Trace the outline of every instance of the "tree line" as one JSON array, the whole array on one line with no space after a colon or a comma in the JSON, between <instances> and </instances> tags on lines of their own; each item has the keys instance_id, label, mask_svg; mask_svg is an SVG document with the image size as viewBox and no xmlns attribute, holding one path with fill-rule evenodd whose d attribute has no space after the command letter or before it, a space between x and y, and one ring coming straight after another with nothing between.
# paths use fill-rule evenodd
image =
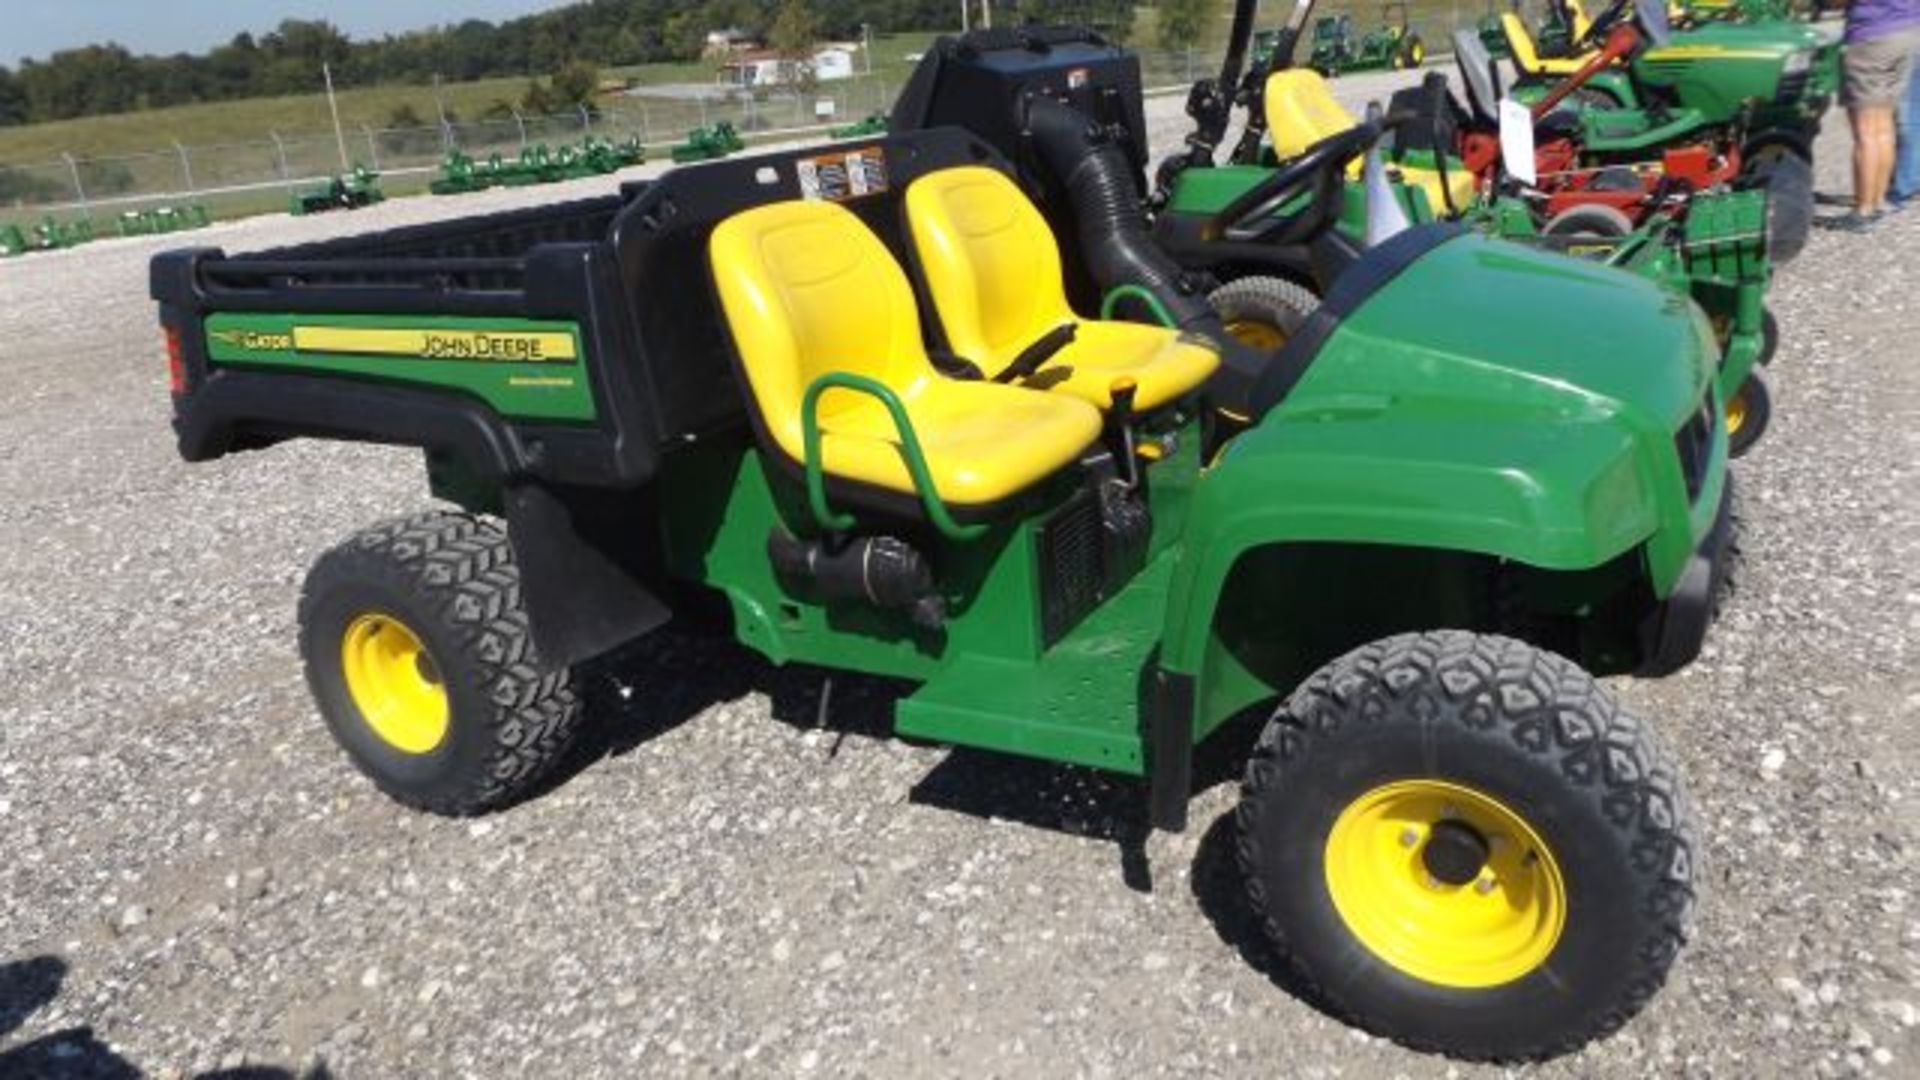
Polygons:
<instances>
[{"instance_id":1,"label":"tree line","mask_svg":"<svg viewBox=\"0 0 1920 1080\"><path fill-rule=\"evenodd\" d=\"M336 79L351 85L428 82L436 76L452 81L561 72L569 66L614 66L697 59L711 30L734 27L765 38L785 12L827 38L857 39L864 24L875 32L952 27L959 20L955 0L589 0L566 7L496 23L476 19L357 41L324 20L288 20L263 35L243 33L201 54L139 55L116 43L94 44L23 62L16 71L0 65L0 127L193 103L313 92L322 63L331 65ZM994 5L996 24L1028 20L1088 22L1123 38L1131 31L1133 8L1127 0L1000 0ZM1194 0L1170 0L1177 7Z\"/></svg>"}]
</instances>

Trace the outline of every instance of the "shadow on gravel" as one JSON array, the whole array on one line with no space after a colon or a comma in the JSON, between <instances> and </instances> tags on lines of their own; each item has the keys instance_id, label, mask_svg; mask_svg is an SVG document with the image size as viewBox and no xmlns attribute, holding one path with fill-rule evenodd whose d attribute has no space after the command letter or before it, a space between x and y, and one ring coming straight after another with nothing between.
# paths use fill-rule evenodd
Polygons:
<instances>
[{"instance_id":1,"label":"shadow on gravel","mask_svg":"<svg viewBox=\"0 0 1920 1080\"><path fill-rule=\"evenodd\" d=\"M98 1039L88 1025L58 1031L13 1048L4 1048L4 1039L22 1025L35 1012L54 1001L60 994L69 966L59 957L42 956L25 960L0 963L0 1077L60 1078L64 1080L136 1080L147 1075ZM293 1080L296 1074L284 1068L268 1066L246 1066L196 1074L194 1080ZM300 1080L330 1080L331 1073L322 1064L300 1075Z\"/></svg>"},{"instance_id":2,"label":"shadow on gravel","mask_svg":"<svg viewBox=\"0 0 1920 1080\"><path fill-rule=\"evenodd\" d=\"M1066 834L1113 842L1119 847L1122 878L1135 891L1152 892L1152 872L1145 848L1149 832L1145 785L1141 781L1092 769L957 747L913 788L912 801L983 818L998 818ZM1225 724L1197 749L1194 762L1193 795L1198 795L1222 783L1235 781L1258 733L1261 713L1251 712Z\"/></svg>"},{"instance_id":3,"label":"shadow on gravel","mask_svg":"<svg viewBox=\"0 0 1920 1080\"><path fill-rule=\"evenodd\" d=\"M1189 881L1198 906L1223 942L1235 949L1249 967L1261 973L1280 990L1324 1014L1311 987L1301 982L1282 964L1247 896L1235 851L1236 827L1232 811L1221 814L1211 823L1198 845Z\"/></svg>"},{"instance_id":4,"label":"shadow on gravel","mask_svg":"<svg viewBox=\"0 0 1920 1080\"><path fill-rule=\"evenodd\" d=\"M579 678L587 734L529 798L533 798L559 787L602 758L619 757L671 731L709 709L757 692L768 695L774 720L798 728L819 728L837 733L829 758L848 735L880 739L891 738L892 704L911 690L911 685L890 680L828 671L799 664L779 668L731 640L665 629L649 635L592 664Z\"/></svg>"},{"instance_id":5,"label":"shadow on gravel","mask_svg":"<svg viewBox=\"0 0 1920 1080\"><path fill-rule=\"evenodd\" d=\"M648 636L595 663L580 679L588 735L529 798L554 790L603 758L622 756L712 708L760 692L769 698L773 720L791 727L827 731L835 736L825 756L831 761L846 738L893 739L893 707L914 689L910 682L832 671L801 664L778 667L731 640L669 630ZM914 786L908 798L916 804L1117 844L1123 880L1136 891L1152 891L1152 876L1145 848L1148 833L1145 785L1137 780L1093 769L956 746ZM1263 706L1226 723L1197 749L1194 762L1193 795L1237 779L1266 714Z\"/></svg>"}]
</instances>

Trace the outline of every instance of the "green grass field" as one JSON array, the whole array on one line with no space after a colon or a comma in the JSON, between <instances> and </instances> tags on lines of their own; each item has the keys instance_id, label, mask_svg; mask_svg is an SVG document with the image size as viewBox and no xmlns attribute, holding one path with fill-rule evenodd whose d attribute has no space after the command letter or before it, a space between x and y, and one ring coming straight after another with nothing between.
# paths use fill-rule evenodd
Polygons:
<instances>
[{"instance_id":1,"label":"green grass field","mask_svg":"<svg viewBox=\"0 0 1920 1080\"><path fill-rule=\"evenodd\" d=\"M333 129L318 71L315 94L190 105L0 129L0 164L29 165L59 161L63 153L86 159L169 151L175 141L193 148L268 140L274 132L284 137L326 135ZM394 112L404 106L430 124L438 114L432 85L385 85L370 87L336 86L342 124L349 132L386 126ZM447 83L440 88L440 99L462 121L474 121L497 101L518 104L529 82L525 78L500 78L464 83ZM910 67L903 57L924 50L935 34L929 32L892 35L874 40L874 75L896 89ZM709 63L653 64L607 71L606 76L647 84L712 81L715 72Z\"/></svg>"},{"instance_id":2,"label":"green grass field","mask_svg":"<svg viewBox=\"0 0 1920 1080\"><path fill-rule=\"evenodd\" d=\"M285 206L287 190L276 182L283 166L292 178L315 176L339 169L339 152L318 71L312 94L192 105L0 129L0 165L21 169L48 190L65 192L72 185L62 155L104 163L115 183L87 185L92 196L155 195L151 202L184 201L168 195L187 186L176 144L188 147L194 191L238 185L270 185L201 200L220 218L267 212ZM391 174L393 169L433 166L441 148L433 134L375 141L366 131L383 129L403 107L431 125L439 113L432 85L337 86L349 157L388 170L385 186L391 196L423 191L425 177ZM728 118L746 134L813 122L813 115L791 98L731 107L680 100L616 97L607 99L595 131L620 137L639 135L660 149L698 124ZM518 103L529 84L525 78L498 78L440 86L437 99L457 118L459 146L477 155L518 152L521 133L512 121L477 123L496 102ZM838 123L849 122L885 106L914 66L907 58L924 52L938 30L884 35L873 40L872 75L821 85L818 94L839 99ZM1232 12L1231 0L1220 0L1201 44L1182 57L1159 54L1152 8L1140 8L1133 44L1142 51L1147 85L1173 85L1210 71L1220 58ZM1444 45L1451 25L1473 23L1488 0L1412 0L1412 19L1433 50ZM604 74L640 85L712 81L715 71L708 61L616 68ZM526 141L557 145L579 139L580 124L563 118L527 126ZM1378 0L1356 0L1319 6L1316 15L1350 11L1363 31L1382 20ZM1273 25L1291 9L1285 0L1266 0L1262 26ZM0 219L35 222L41 213L29 207L0 208ZM109 224L121 206L96 207L95 222Z\"/></svg>"}]
</instances>

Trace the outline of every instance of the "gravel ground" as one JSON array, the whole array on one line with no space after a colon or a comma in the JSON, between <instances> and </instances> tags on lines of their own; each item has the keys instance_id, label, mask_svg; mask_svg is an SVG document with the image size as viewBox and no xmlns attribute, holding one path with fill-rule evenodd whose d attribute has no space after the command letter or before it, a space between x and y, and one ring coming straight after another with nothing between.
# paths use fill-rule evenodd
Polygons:
<instances>
[{"instance_id":1,"label":"gravel ground","mask_svg":"<svg viewBox=\"0 0 1920 1080\"><path fill-rule=\"evenodd\" d=\"M296 585L318 552L361 525L426 503L416 454L305 442L188 469L174 456L145 262L163 241L111 241L0 265L0 365L15 385L0 419L0 854L0 1073L169 1074L257 1065L351 1076L672 1073L1474 1075L1492 1071L1412 1054L1324 1018L1272 982L1228 858L1233 755L1213 753L1189 834L1135 843L1136 789L1095 774L886 739L892 685L840 679L826 728L815 728L819 673L772 670L745 653L662 640L635 650L593 683L596 751L543 799L482 821L443 821L400 810L353 772L312 713L293 648ZM1661 725L1700 806L1711 878L1694 944L1654 1006L1614 1038L1528 1072L1552 1076L1920 1074L1919 681L1912 644L1920 630L1918 497L1920 213L1864 237L1822 230L1774 288L1787 343L1772 372L1778 410L1769 439L1740 469L1756 521L1744 590L1700 663L1666 682L1619 681L1618 692ZM566 196L555 188L393 204L352 215L225 224L189 240L238 250ZM1837 121L1821 146L1823 189L1841 190L1848 143ZM1177 98L1153 104L1159 134L1178 135ZM1345 94L1378 93L1381 80L1346 79Z\"/></svg>"}]
</instances>

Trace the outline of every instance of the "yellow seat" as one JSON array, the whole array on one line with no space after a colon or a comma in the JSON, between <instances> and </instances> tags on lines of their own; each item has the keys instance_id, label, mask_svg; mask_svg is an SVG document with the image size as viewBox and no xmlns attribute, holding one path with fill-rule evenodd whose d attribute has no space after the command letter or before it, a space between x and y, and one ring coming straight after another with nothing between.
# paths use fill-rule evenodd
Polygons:
<instances>
[{"instance_id":1,"label":"yellow seat","mask_svg":"<svg viewBox=\"0 0 1920 1080\"><path fill-rule=\"evenodd\" d=\"M1060 253L1049 225L1023 192L1002 172L983 166L964 166L932 172L910 185L905 203L917 257L951 350L991 376L1004 370L1019 354L1059 326L1075 324L1075 338L1048 359L1028 385L1079 398L1104 410L1111 407L1110 389L1117 378L1130 378L1137 386L1133 407L1145 411L1178 399L1203 383L1220 362L1214 349L1170 329L1131 322L1080 320L1066 298Z\"/></svg>"},{"instance_id":2,"label":"yellow seat","mask_svg":"<svg viewBox=\"0 0 1920 1080\"><path fill-rule=\"evenodd\" d=\"M1082 401L1009 386L944 379L927 358L912 290L900 266L877 236L844 207L824 202L782 202L752 209L724 220L712 233L708 259L763 435L793 462L804 462L803 400L810 385L827 373L848 373L876 380L898 396L919 439L937 495L952 508L982 507L1017 494L1073 462L1100 435L1100 413ZM885 407L867 394L832 387L818 401L823 474L909 496L917 493L898 434Z\"/></svg>"},{"instance_id":3,"label":"yellow seat","mask_svg":"<svg viewBox=\"0 0 1920 1080\"><path fill-rule=\"evenodd\" d=\"M1359 121L1333 97L1324 78L1315 70L1301 68L1276 71L1268 79L1263 97L1275 156L1284 162L1301 155L1314 144L1355 127ZM1450 189L1452 207L1463 208L1475 197L1477 179L1462 166L1446 170L1444 190L1440 170L1397 163L1391 166L1404 183L1421 188L1433 213L1445 214L1449 203L1442 191ZM1348 168L1348 179L1360 180L1364 162L1357 157Z\"/></svg>"},{"instance_id":4,"label":"yellow seat","mask_svg":"<svg viewBox=\"0 0 1920 1080\"><path fill-rule=\"evenodd\" d=\"M1590 51L1572 58L1543 58L1539 56L1534 38L1518 15L1510 10L1501 14L1501 22L1515 66L1524 74L1536 76L1566 77L1580 70L1594 54ZM1576 36L1583 35L1591 23L1576 5L1574 9L1574 28Z\"/></svg>"}]
</instances>

